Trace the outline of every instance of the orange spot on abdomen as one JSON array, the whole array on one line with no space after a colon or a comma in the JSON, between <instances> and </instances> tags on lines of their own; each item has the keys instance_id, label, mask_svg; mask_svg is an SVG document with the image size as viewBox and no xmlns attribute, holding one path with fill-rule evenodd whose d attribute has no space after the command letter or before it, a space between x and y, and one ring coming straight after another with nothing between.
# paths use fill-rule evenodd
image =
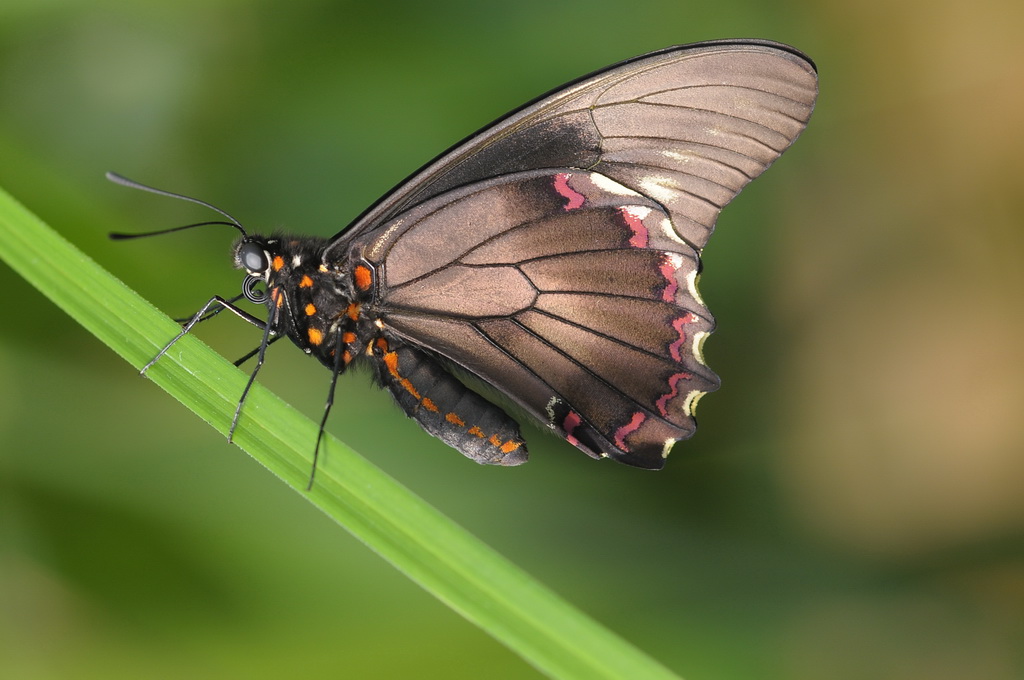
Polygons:
<instances>
[{"instance_id":1,"label":"orange spot on abdomen","mask_svg":"<svg viewBox=\"0 0 1024 680\"><path fill-rule=\"evenodd\" d=\"M383 355L383 360L390 373L394 376L398 378L398 356L396 352L389 352Z\"/></svg>"},{"instance_id":2,"label":"orange spot on abdomen","mask_svg":"<svg viewBox=\"0 0 1024 680\"><path fill-rule=\"evenodd\" d=\"M399 381L403 388L418 400L421 400L421 396L415 388L415 386L407 379L404 378Z\"/></svg>"}]
</instances>

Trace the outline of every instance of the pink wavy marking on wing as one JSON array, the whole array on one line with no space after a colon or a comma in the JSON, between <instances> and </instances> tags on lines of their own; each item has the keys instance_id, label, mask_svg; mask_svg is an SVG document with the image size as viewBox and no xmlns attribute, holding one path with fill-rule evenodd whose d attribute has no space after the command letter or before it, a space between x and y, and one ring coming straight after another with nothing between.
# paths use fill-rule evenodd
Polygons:
<instances>
[{"instance_id":1,"label":"pink wavy marking on wing","mask_svg":"<svg viewBox=\"0 0 1024 680\"><path fill-rule=\"evenodd\" d=\"M571 444L575 446L579 444L579 440L573 435L575 428L579 426L582 422L580 417L576 412L570 411L563 420L562 427L565 433L565 439Z\"/></svg>"},{"instance_id":2,"label":"pink wavy marking on wing","mask_svg":"<svg viewBox=\"0 0 1024 680\"><path fill-rule=\"evenodd\" d=\"M670 354L675 361L682 362L681 349L686 341L687 336L683 327L688 324L696 322L697 318L693 313L688 312L684 315L676 319L672 322L672 327L679 335L678 339L672 342L669 347Z\"/></svg>"},{"instance_id":3,"label":"pink wavy marking on wing","mask_svg":"<svg viewBox=\"0 0 1024 680\"><path fill-rule=\"evenodd\" d=\"M659 268L660 273L664 276L668 283L662 293L662 299L667 302L674 302L678 286L676 275L682 265L680 256L670 253L665 253Z\"/></svg>"},{"instance_id":4,"label":"pink wavy marking on wing","mask_svg":"<svg viewBox=\"0 0 1024 680\"><path fill-rule=\"evenodd\" d=\"M646 420L647 416L641 412L635 412L632 416L630 422L623 426L617 429L614 435L614 444L624 452L629 452L629 446L625 443L625 438L637 430L643 423Z\"/></svg>"},{"instance_id":5,"label":"pink wavy marking on wing","mask_svg":"<svg viewBox=\"0 0 1024 680\"><path fill-rule=\"evenodd\" d=\"M656 405L661 415L668 417L667 406L672 399L679 395L678 382L681 380L688 380L692 379L692 374L683 372L674 375L669 378L668 383L670 391L658 399Z\"/></svg>"},{"instance_id":6,"label":"pink wavy marking on wing","mask_svg":"<svg viewBox=\"0 0 1024 680\"><path fill-rule=\"evenodd\" d=\"M643 222L643 215L639 214L636 208L631 206L621 206L619 211L627 225L633 234L629 241L630 246L636 248L646 248L648 244L649 234L647 228Z\"/></svg>"},{"instance_id":7,"label":"pink wavy marking on wing","mask_svg":"<svg viewBox=\"0 0 1024 680\"><path fill-rule=\"evenodd\" d=\"M556 173L554 183L554 187L557 193L568 200L563 210L569 211L577 209L583 205L585 198L582 194L569 187L568 181L571 176L569 173Z\"/></svg>"}]
</instances>

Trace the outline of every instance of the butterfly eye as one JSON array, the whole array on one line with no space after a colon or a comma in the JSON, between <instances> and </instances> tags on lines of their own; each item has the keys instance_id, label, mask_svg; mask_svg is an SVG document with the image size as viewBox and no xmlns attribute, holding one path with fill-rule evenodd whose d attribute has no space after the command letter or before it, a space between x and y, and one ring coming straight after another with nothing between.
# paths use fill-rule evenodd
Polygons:
<instances>
[{"instance_id":1,"label":"butterfly eye","mask_svg":"<svg viewBox=\"0 0 1024 680\"><path fill-rule=\"evenodd\" d=\"M240 265L249 272L256 276L262 275L268 268L269 264L266 253L260 245L256 243L247 241L242 243L239 247L237 253L237 259Z\"/></svg>"}]
</instances>

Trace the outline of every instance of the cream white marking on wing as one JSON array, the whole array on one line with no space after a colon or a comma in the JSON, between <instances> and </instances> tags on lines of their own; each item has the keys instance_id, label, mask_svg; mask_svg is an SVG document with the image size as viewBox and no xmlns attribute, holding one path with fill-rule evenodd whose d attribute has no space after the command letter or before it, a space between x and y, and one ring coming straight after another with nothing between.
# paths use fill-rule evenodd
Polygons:
<instances>
[{"instance_id":1,"label":"cream white marking on wing","mask_svg":"<svg viewBox=\"0 0 1024 680\"><path fill-rule=\"evenodd\" d=\"M667 177L651 176L643 179L639 184L644 194L663 204L668 204L677 198L679 190L674 181Z\"/></svg>"},{"instance_id":2,"label":"cream white marking on wing","mask_svg":"<svg viewBox=\"0 0 1024 680\"><path fill-rule=\"evenodd\" d=\"M623 210L627 211L630 215L641 221L645 220L652 210L649 206L623 206Z\"/></svg>"},{"instance_id":3,"label":"cream white marking on wing","mask_svg":"<svg viewBox=\"0 0 1024 680\"><path fill-rule=\"evenodd\" d=\"M706 306L698 290L697 283L697 268L695 267L687 273L686 280L688 289L691 295L697 302L703 306Z\"/></svg>"},{"instance_id":4,"label":"cream white marking on wing","mask_svg":"<svg viewBox=\"0 0 1024 680\"><path fill-rule=\"evenodd\" d=\"M690 416L694 414L697 404L701 397L705 395L706 392L695 390L688 393L684 401L683 408L685 413Z\"/></svg>"},{"instance_id":5,"label":"cream white marking on wing","mask_svg":"<svg viewBox=\"0 0 1024 680\"><path fill-rule=\"evenodd\" d=\"M694 356L699 363L706 366L706 363L702 352L702 348L705 340L710 334L705 331L699 331L693 334L693 352Z\"/></svg>"},{"instance_id":6,"label":"cream white marking on wing","mask_svg":"<svg viewBox=\"0 0 1024 680\"><path fill-rule=\"evenodd\" d=\"M553 396L546 405L545 409L548 415L548 427L553 430L556 430L555 420L556 416L554 410L555 405L559 402L559 398L557 396Z\"/></svg>"},{"instance_id":7,"label":"cream white marking on wing","mask_svg":"<svg viewBox=\"0 0 1024 680\"><path fill-rule=\"evenodd\" d=\"M590 173L590 180L594 186L602 190L615 195L630 196L637 196L641 194L625 186L606 176L599 173Z\"/></svg>"},{"instance_id":8,"label":"cream white marking on wing","mask_svg":"<svg viewBox=\"0 0 1024 680\"><path fill-rule=\"evenodd\" d=\"M681 238L676 231L671 221L668 217L663 217L659 223L659 227L662 234L670 240L689 249L693 248Z\"/></svg>"},{"instance_id":9,"label":"cream white marking on wing","mask_svg":"<svg viewBox=\"0 0 1024 680\"><path fill-rule=\"evenodd\" d=\"M681 152L670 150L662 150L662 156L671 160L684 164L689 163L696 155L692 152Z\"/></svg>"},{"instance_id":10,"label":"cream white marking on wing","mask_svg":"<svg viewBox=\"0 0 1024 680\"><path fill-rule=\"evenodd\" d=\"M380 237L379 236L366 251L368 258L372 260L379 258L380 254L380 250L385 242L389 239L392 234L403 225L405 218L397 219Z\"/></svg>"}]
</instances>

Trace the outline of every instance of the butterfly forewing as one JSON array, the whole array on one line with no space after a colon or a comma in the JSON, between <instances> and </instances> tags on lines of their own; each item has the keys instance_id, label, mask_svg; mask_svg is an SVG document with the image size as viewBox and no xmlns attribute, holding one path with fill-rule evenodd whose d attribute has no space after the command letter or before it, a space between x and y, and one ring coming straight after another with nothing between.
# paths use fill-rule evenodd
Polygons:
<instances>
[{"instance_id":1,"label":"butterfly forewing","mask_svg":"<svg viewBox=\"0 0 1024 680\"><path fill-rule=\"evenodd\" d=\"M811 114L817 94L817 76L812 62L796 50L777 43L747 40L711 42L665 49L604 69L545 96L502 119L438 157L384 197L347 230L349 235L378 227L405 209L454 188L504 174L543 168L595 168L628 187L659 202L671 211L676 230L699 249L705 245L719 211L740 189L766 169L802 132Z\"/></svg>"}]
</instances>

